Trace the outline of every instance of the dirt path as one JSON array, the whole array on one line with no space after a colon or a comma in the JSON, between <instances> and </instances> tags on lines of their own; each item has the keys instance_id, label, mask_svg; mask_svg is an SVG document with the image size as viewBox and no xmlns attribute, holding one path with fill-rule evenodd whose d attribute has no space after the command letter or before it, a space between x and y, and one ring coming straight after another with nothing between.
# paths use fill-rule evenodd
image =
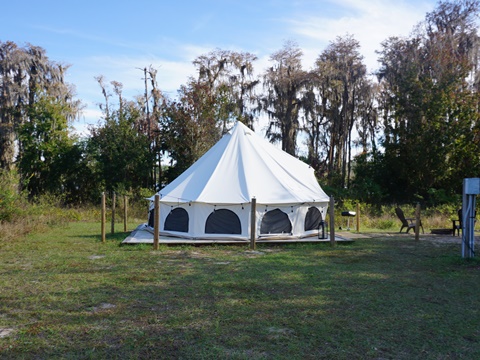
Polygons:
<instances>
[{"instance_id":1,"label":"dirt path","mask_svg":"<svg viewBox=\"0 0 480 360\"><path fill-rule=\"evenodd\" d=\"M353 240L357 239L378 238L401 237L410 238L414 238L415 235L412 233L405 234L407 233L360 233L345 231L336 231L335 234L344 238ZM462 240L461 236L444 235L432 234L420 234L420 241L432 241L446 243L456 243L460 244ZM475 242L480 241L480 237L475 237Z\"/></svg>"}]
</instances>

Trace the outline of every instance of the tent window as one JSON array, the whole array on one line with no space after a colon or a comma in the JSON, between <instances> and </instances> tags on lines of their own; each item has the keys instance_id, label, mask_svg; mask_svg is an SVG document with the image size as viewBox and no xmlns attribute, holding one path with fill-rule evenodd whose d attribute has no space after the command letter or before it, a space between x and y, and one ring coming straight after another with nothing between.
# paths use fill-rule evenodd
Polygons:
<instances>
[{"instance_id":1,"label":"tent window","mask_svg":"<svg viewBox=\"0 0 480 360\"><path fill-rule=\"evenodd\" d=\"M174 208L168 215L165 221L164 230L174 231L181 232L189 232L189 217L188 213L185 209L181 208Z\"/></svg>"},{"instance_id":2,"label":"tent window","mask_svg":"<svg viewBox=\"0 0 480 360\"><path fill-rule=\"evenodd\" d=\"M292 225L289 219L287 214L283 212L279 209L276 209L266 212L262 219L260 230L260 234L275 234L290 233L291 235L292 229Z\"/></svg>"},{"instance_id":3,"label":"tent window","mask_svg":"<svg viewBox=\"0 0 480 360\"><path fill-rule=\"evenodd\" d=\"M210 234L241 234L241 225L240 220L236 214L232 211L227 209L218 209L213 212L208 216L205 227L205 233Z\"/></svg>"},{"instance_id":4,"label":"tent window","mask_svg":"<svg viewBox=\"0 0 480 360\"><path fill-rule=\"evenodd\" d=\"M152 227L153 229L154 225L154 213L155 213L154 209L151 209L148 214L148 226Z\"/></svg>"},{"instance_id":5,"label":"tent window","mask_svg":"<svg viewBox=\"0 0 480 360\"><path fill-rule=\"evenodd\" d=\"M315 207L310 207L308 210L305 218L304 229L306 231L319 229L322 218L321 212Z\"/></svg>"}]
</instances>

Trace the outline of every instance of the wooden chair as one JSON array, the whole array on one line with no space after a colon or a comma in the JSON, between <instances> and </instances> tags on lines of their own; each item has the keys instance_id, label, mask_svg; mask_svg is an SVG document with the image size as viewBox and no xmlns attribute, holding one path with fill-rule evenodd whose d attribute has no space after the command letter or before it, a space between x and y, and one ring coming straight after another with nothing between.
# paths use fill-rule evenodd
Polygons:
<instances>
[{"instance_id":1,"label":"wooden chair","mask_svg":"<svg viewBox=\"0 0 480 360\"><path fill-rule=\"evenodd\" d=\"M454 219L452 220L452 224L453 236L455 236L455 231L457 231L457 235L459 236L460 235L460 231L462 228L462 209L460 209L457 211L458 217L458 219Z\"/></svg>"},{"instance_id":2,"label":"wooden chair","mask_svg":"<svg viewBox=\"0 0 480 360\"><path fill-rule=\"evenodd\" d=\"M405 218L404 212L401 208L397 207L395 210L397 216L401 222L402 224L400 231L400 233L402 232L403 228L407 228L406 233L408 233L410 229L415 229L416 224L414 220L416 219L412 218ZM424 233L423 224L422 226L421 219L419 225L421 227L422 231L422 233Z\"/></svg>"},{"instance_id":3,"label":"wooden chair","mask_svg":"<svg viewBox=\"0 0 480 360\"><path fill-rule=\"evenodd\" d=\"M458 217L458 219L453 219L452 221L453 225L452 228L453 232L453 236L455 236L455 229L457 232L458 237L460 234L460 230L462 230L462 208L457 211ZM477 211L475 211L474 217L474 222L476 222Z\"/></svg>"}]
</instances>

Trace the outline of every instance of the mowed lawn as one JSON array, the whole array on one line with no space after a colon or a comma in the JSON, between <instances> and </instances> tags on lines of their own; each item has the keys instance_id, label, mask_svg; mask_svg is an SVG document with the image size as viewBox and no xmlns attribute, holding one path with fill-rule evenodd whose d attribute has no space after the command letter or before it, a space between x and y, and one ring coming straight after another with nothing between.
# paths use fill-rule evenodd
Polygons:
<instances>
[{"instance_id":1,"label":"mowed lawn","mask_svg":"<svg viewBox=\"0 0 480 360\"><path fill-rule=\"evenodd\" d=\"M100 241L100 223L73 223L22 239L0 243L0 359L480 359L480 261L461 259L460 243L444 243L425 240L415 242L413 236L364 239L331 248L329 243L258 246L255 252L244 246L161 247L157 252L147 245L119 246L126 234L108 235L106 244Z\"/></svg>"}]
</instances>

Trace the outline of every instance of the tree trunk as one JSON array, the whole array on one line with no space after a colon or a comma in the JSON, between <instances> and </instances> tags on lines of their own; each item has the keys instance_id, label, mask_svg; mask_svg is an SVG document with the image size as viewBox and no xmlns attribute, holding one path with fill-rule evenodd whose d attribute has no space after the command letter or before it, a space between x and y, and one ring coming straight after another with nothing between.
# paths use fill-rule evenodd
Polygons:
<instances>
[{"instance_id":1,"label":"tree trunk","mask_svg":"<svg viewBox=\"0 0 480 360\"><path fill-rule=\"evenodd\" d=\"M2 122L0 125L0 168L8 171L12 170L14 164L15 150L15 134L12 122Z\"/></svg>"}]
</instances>

